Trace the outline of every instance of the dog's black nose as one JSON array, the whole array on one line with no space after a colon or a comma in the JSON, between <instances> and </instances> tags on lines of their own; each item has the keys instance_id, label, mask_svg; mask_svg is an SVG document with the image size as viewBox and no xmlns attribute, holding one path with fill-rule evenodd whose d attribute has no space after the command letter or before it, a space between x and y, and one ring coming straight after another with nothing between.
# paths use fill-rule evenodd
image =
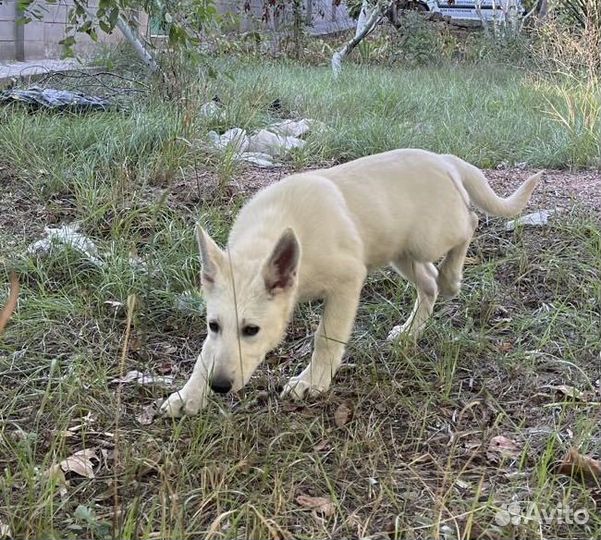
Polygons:
<instances>
[{"instance_id":1,"label":"dog's black nose","mask_svg":"<svg viewBox=\"0 0 601 540\"><path fill-rule=\"evenodd\" d=\"M219 378L213 378L210 383L210 387L214 392L222 394L228 393L232 387L232 381L227 379Z\"/></svg>"}]
</instances>

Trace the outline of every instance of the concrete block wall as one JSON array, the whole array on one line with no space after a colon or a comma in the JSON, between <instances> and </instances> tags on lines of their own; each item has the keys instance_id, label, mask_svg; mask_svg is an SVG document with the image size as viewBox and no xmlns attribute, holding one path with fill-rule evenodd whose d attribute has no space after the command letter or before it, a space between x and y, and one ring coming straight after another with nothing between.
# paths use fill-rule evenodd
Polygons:
<instances>
[{"instance_id":1,"label":"concrete block wall","mask_svg":"<svg viewBox=\"0 0 601 540\"><path fill-rule=\"evenodd\" d=\"M16 27L15 23L16 17L16 0L4 0L0 6L0 62L4 59L12 59L16 58Z\"/></svg>"},{"instance_id":2,"label":"concrete block wall","mask_svg":"<svg viewBox=\"0 0 601 540\"><path fill-rule=\"evenodd\" d=\"M69 10L73 4L73 0L62 0L56 4L44 4L44 15L41 20L34 19L25 25L17 25L18 14L17 7L18 0L0 0L0 62L25 61L44 59L60 59L64 52L59 42L65 38ZM216 0L216 5L221 14L230 13L236 15L239 21L241 31L269 29L284 30L292 21L292 13L289 7L283 11L269 9L269 21L261 21L265 11L264 4L266 0L248 0L250 9L244 10L242 0ZM305 11L305 22L317 27L325 22L346 21L348 17L344 3L339 3L334 0L303 0L305 6L312 2L311 10ZM77 34L74 52L77 57L85 58L91 56L99 45L84 34ZM99 43L116 44L124 39L118 30L109 35L98 30ZM146 35L148 27L148 17L139 13L140 34ZM99 0L89 0L89 6L94 12Z\"/></svg>"},{"instance_id":3,"label":"concrete block wall","mask_svg":"<svg viewBox=\"0 0 601 540\"><path fill-rule=\"evenodd\" d=\"M24 25L17 25L18 14L17 9L17 0L2 0L0 7L0 62L39 60L40 59L58 59L64 55L63 47L60 43L66 36L68 13L72 5L72 0L63 0L58 4L45 4L41 20L34 19ZM76 56L84 58L91 55L99 46L90 37L84 34L77 34L74 52ZM109 35L98 31L98 43L117 43L123 39L118 30ZM96 0L88 2L93 12L98 4Z\"/></svg>"}]
</instances>

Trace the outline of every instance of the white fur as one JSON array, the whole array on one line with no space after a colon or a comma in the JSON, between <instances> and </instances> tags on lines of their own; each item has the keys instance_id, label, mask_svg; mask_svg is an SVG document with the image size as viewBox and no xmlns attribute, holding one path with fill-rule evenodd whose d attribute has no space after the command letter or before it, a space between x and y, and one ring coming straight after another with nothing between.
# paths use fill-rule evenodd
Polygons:
<instances>
[{"instance_id":1,"label":"white fur","mask_svg":"<svg viewBox=\"0 0 601 540\"><path fill-rule=\"evenodd\" d=\"M203 288L206 299L208 321L219 321L220 333L209 332L191 377L183 388L169 397L161 409L168 415L194 414L205 406L209 380L225 377L232 382L232 391L243 387L267 353L282 340L294 307L298 301L320 298L325 300L324 313L316 333L311 361L302 373L289 381L283 392L297 398L326 391L341 362L345 346L350 336L362 286L368 270L389 264L417 287L417 301L406 323L392 329L389 338L393 339L405 331L416 338L424 327L439 293L450 296L459 292L464 258L479 219L470 209L470 202L489 214L509 217L521 212L542 173L528 178L512 196L502 199L495 194L479 169L454 156L413 149L403 149L366 157L336 167L293 175L260 191L243 207L230 233L227 249L223 252L201 228L198 233L203 269ZM261 327L256 336L244 336L241 329L248 324ZM438 268L432 263L443 259Z\"/></svg>"}]
</instances>

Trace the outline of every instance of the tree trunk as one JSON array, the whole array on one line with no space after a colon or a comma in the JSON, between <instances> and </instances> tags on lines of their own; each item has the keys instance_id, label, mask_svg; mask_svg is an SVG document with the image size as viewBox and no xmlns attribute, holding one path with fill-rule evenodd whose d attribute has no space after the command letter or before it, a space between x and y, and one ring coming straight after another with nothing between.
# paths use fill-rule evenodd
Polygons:
<instances>
[{"instance_id":1,"label":"tree trunk","mask_svg":"<svg viewBox=\"0 0 601 540\"><path fill-rule=\"evenodd\" d=\"M336 77L342 72L342 63L344 60L357 45L364 38L372 31L383 16L384 12L389 8L392 2L390 0L385 4L376 3L372 7L367 0L363 0L363 2L357 24L355 35L343 48L333 54L331 63L334 76Z\"/></svg>"},{"instance_id":2,"label":"tree trunk","mask_svg":"<svg viewBox=\"0 0 601 540\"><path fill-rule=\"evenodd\" d=\"M149 68L152 73L155 73L159 71L159 66L154 58L142 42L134 29L120 16L117 19L116 25L127 40L131 44L138 55L145 65Z\"/></svg>"}]
</instances>

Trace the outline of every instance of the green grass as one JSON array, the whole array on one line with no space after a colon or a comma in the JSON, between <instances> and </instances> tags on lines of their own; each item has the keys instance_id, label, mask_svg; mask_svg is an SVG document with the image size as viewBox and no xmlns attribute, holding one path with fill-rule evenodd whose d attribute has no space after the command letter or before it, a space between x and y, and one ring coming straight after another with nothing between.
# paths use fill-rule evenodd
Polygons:
<instances>
[{"instance_id":1,"label":"green grass","mask_svg":"<svg viewBox=\"0 0 601 540\"><path fill-rule=\"evenodd\" d=\"M598 142L590 138L599 121L584 88L569 94L563 82L545 83L521 72L430 69L398 71L349 67L340 81L333 82L324 68L236 63L225 68L232 77L209 81L183 103L146 97L122 112L71 116L0 109L0 283L8 283L8 269L17 268L22 284L19 306L0 342L0 527L7 525L15 538L262 538L486 538L595 538L601 533L598 490L554 472L553 465L571 445L594 455L601 441L598 380L601 343L601 236L598 219L584 202L556 217L547 228L505 232L502 220L484 220L471 247L462 293L458 299L440 302L423 340L391 347L384 342L388 329L402 321L411 308L414 292L386 269L369 277L344 366L326 397L300 405L278 399L276 389L307 360L307 345L320 313L319 303L300 306L286 341L269 358L243 394L223 399L216 397L199 417L141 425L135 416L171 389L110 383L129 369L175 375L179 385L186 379L206 331L200 302L181 310L182 294L197 289L199 264L191 225L201 216L219 242L225 241L230 223L249 193L231 189L231 178L248 187L258 175L276 180L279 173L249 170L221 158L203 144L208 129L258 128L273 120L267 106L277 97L292 114L320 120L325 128L311 135L307 150L295 156L290 168L333 160L338 161L398 146L419 146L458 154L481 165L526 161L532 166L563 167L600 163ZM76 222L97 243L106 265L95 267L74 252L57 251L40 260L25 253L28 245L42 236L44 226ZM587 525L524 522L517 526L497 527L493 518L499 508L513 500L551 510L559 503L591 513ZM94 479L68 473L66 486L43 474L52 465L85 448L95 448ZM490 439L501 434L519 446L517 457L495 463L486 455ZM207 121L195 114L199 104L216 92L226 106L224 119ZM330 498L335 514L325 518L297 504L300 494ZM352 420L338 428L333 415L342 402L353 408ZM552 388L564 384L583 390L586 399L575 402ZM135 295L136 303L128 318L127 301ZM130 263L137 256L146 266Z\"/></svg>"},{"instance_id":2,"label":"green grass","mask_svg":"<svg viewBox=\"0 0 601 540\"><path fill-rule=\"evenodd\" d=\"M310 153L312 159L350 159L377 152L402 147L423 147L439 152L456 154L482 167L492 167L503 162L514 163L525 162L533 166L550 168L599 166L601 157L598 135L601 131L600 90L594 86L575 87L567 82L556 81L552 84L522 71L496 65L490 68L453 66L409 69L348 66L339 80L333 80L329 69L281 64L259 66L234 64L221 69L233 79L228 83L215 85L214 90L235 112L226 122L232 125L256 127L264 119L251 111L265 110L273 100L280 99L284 107L294 115L318 119L326 124L323 132L314 138Z\"/></svg>"}]
</instances>

